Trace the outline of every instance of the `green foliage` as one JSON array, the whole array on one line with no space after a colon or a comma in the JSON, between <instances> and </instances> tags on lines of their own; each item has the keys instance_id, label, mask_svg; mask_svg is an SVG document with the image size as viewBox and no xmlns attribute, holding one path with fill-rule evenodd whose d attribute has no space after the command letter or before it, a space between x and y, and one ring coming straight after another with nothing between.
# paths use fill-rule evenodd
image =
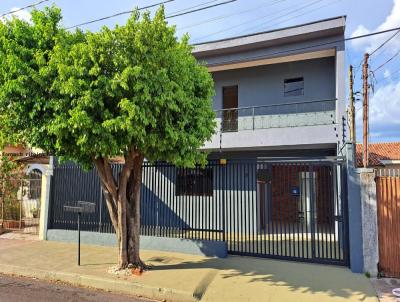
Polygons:
<instances>
[{"instance_id":1,"label":"green foliage","mask_svg":"<svg viewBox=\"0 0 400 302\"><path fill-rule=\"evenodd\" d=\"M88 166L94 158L124 155L130 147L134 147L150 160L164 160L178 165L189 166L205 161L206 155L197 150L211 137L215 129L214 114L212 110L213 82L210 74L191 54L192 49L186 36L179 42L175 36L175 28L166 24L163 7L152 18L147 12L142 15L135 11L125 25L110 29L104 27L98 32L68 32L60 28L61 15L57 8L53 7L40 11L33 11L32 24L15 19L0 26L0 55L6 59L0 62L0 135L0 142L17 142L21 140L44 150Z\"/></svg>"},{"instance_id":2,"label":"green foliage","mask_svg":"<svg viewBox=\"0 0 400 302\"><path fill-rule=\"evenodd\" d=\"M43 147L48 150L52 149L52 141L46 132L46 123L51 117L52 112L48 108L52 93L49 86L55 76L49 71L48 64L52 50L56 43L56 37L59 33L58 23L61 19L60 9L54 7L39 11L32 11L32 24L15 18L4 23L0 22L0 127L0 148L9 143L29 142L39 147Z\"/></svg>"}]
</instances>

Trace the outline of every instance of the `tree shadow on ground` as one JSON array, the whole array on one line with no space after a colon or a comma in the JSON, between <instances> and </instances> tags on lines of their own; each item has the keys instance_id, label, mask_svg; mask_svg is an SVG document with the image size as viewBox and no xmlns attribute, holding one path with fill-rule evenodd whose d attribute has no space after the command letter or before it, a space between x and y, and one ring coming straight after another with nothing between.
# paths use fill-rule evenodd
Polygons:
<instances>
[{"instance_id":1,"label":"tree shadow on ground","mask_svg":"<svg viewBox=\"0 0 400 302\"><path fill-rule=\"evenodd\" d=\"M267 285L275 287L284 287L293 292L301 294L314 294L323 293L331 297L341 297L347 299L356 295L359 301L363 301L369 298L375 297L375 293L370 286L368 281L363 275L357 274L353 274L348 268L325 265L304 263L258 258L239 256L230 256L224 259L214 258L207 258L197 261L190 261L173 264L170 264L174 262L166 256L153 257L147 260L152 263L151 271L169 270L202 269L208 269L220 272L217 274L223 279L237 278L242 279L240 284L254 284ZM209 284L213 280L208 280Z\"/></svg>"}]
</instances>

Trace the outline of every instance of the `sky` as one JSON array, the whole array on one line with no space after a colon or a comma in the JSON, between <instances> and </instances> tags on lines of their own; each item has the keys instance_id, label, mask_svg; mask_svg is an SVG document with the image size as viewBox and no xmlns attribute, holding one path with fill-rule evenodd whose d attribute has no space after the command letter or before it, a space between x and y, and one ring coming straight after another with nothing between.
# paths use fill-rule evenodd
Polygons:
<instances>
[{"instance_id":1,"label":"sky","mask_svg":"<svg viewBox=\"0 0 400 302\"><path fill-rule=\"evenodd\" d=\"M400 26L400 0L262 0L237 0L231 3L183 16L168 19L168 23L176 25L178 36L188 32L193 43L258 32L310 22L337 16L346 15L346 37L377 31ZM400 55L395 56L400 49L400 33L372 56L370 62L371 70L375 70L371 81L372 87L370 95L370 142L400 141ZM161 2L162 0L145 1L129 0L50 0L36 6L40 9L47 5L55 4L62 9L63 17L63 24L67 27L134 8ZM355 67L355 91L362 91L360 62L363 58L364 52L373 50L393 34L394 32L363 39L356 40L346 43L346 71L350 63ZM167 17L186 9L194 9L206 5L216 4L228 0L196 0L192 1L184 0L174 0L165 5ZM39 1L40 0L0 0L0 15ZM124 24L129 15L123 15L117 17L80 27L84 29L95 31L104 26L112 27L117 24ZM362 141L362 114L361 99L356 104L357 141ZM15 13L20 18L29 20L29 9ZM379 67L394 55L395 57L382 67Z\"/></svg>"}]
</instances>

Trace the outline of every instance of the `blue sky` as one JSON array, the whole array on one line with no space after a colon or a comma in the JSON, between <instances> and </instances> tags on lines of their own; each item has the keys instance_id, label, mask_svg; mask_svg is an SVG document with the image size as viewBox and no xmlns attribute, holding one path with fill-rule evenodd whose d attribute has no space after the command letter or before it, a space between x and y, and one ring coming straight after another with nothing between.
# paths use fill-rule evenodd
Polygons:
<instances>
[{"instance_id":1,"label":"blue sky","mask_svg":"<svg viewBox=\"0 0 400 302\"><path fill-rule=\"evenodd\" d=\"M400 0L276 0L237 0L236 2L180 17L169 19L170 24L176 24L179 36L187 31L190 35L192 42L199 42L294 25L341 15L347 15L346 36L350 36L393 27L400 26ZM373 93L371 91L371 107L370 140L374 142L381 141L400 141L400 55L376 72ZM160 0L149 1L95 0L52 0L46 3L54 3L62 9L64 18L63 22L66 27L86 21L129 10L136 6L143 6L159 2ZM357 67L362 59L364 51L372 50L393 33L347 43L346 68L350 63ZM385 47L370 59L373 70L397 52L400 48L400 34ZM184 9L208 2L212 4L225 1L194 0L196 1L176 0L166 5L166 14L173 14ZM0 14L39 1L37 0L1 0L0 5ZM129 15L125 15L82 27L93 31L97 30L102 26L112 26L124 23ZM358 126L361 126L361 102L356 104ZM361 90L360 71L356 75L356 90ZM27 10L19 13L19 17L28 17ZM361 140L361 127L357 127L358 140ZM44 7L44 3L37 8Z\"/></svg>"}]
</instances>

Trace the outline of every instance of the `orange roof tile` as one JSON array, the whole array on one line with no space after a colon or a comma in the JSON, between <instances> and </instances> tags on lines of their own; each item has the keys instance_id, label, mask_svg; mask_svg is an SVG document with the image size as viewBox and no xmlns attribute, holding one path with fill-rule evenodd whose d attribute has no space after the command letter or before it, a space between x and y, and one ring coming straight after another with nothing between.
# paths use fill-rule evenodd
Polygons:
<instances>
[{"instance_id":1,"label":"orange roof tile","mask_svg":"<svg viewBox=\"0 0 400 302\"><path fill-rule=\"evenodd\" d=\"M369 166L379 166L383 165L381 160L400 160L400 142L389 142L385 143L375 143L369 144ZM363 155L363 144L356 144L356 158L358 168L363 166L362 160Z\"/></svg>"}]
</instances>

